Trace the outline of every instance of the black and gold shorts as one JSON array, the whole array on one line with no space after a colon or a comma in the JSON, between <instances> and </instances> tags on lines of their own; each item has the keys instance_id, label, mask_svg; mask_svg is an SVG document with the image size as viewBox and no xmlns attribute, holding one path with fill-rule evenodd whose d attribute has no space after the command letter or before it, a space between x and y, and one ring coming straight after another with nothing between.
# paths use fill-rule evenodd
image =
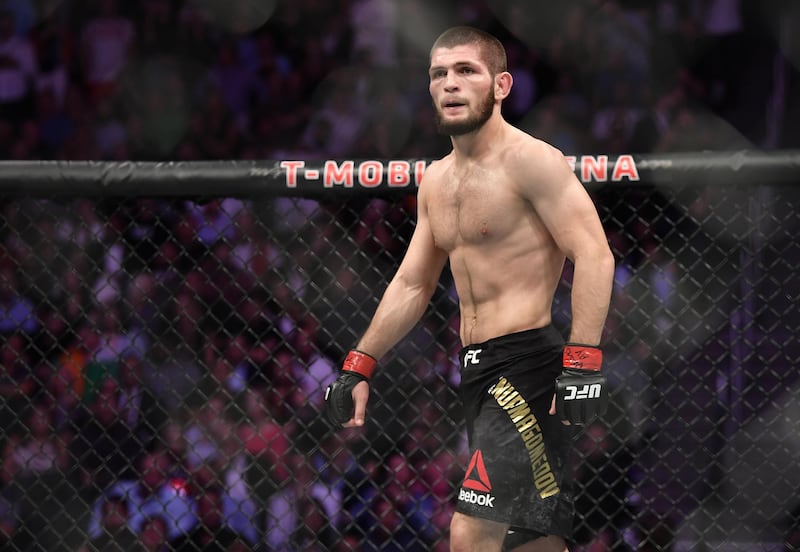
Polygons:
<instances>
[{"instance_id":1,"label":"black and gold shorts","mask_svg":"<svg viewBox=\"0 0 800 552\"><path fill-rule=\"evenodd\" d=\"M563 338L551 325L543 328L510 334L465 347L460 351L461 373L460 395L463 405L470 448L470 460L457 497L457 511L467 515L510 524L514 533L534 536L557 535L569 540L572 534L573 518L573 495L569 470L569 455L577 429L562 424L556 417L548 414L554 393L555 379L562 370Z\"/></svg>"}]
</instances>

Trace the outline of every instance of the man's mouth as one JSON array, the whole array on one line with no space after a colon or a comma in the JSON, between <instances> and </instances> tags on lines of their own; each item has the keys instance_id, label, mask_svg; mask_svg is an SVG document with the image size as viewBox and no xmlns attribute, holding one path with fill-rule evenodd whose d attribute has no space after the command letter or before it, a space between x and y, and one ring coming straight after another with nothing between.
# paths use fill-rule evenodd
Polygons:
<instances>
[{"instance_id":1,"label":"man's mouth","mask_svg":"<svg viewBox=\"0 0 800 552\"><path fill-rule=\"evenodd\" d=\"M465 106L465 104L461 102L457 102L453 101L454 102L445 102L443 105L443 109L446 111L455 111Z\"/></svg>"}]
</instances>

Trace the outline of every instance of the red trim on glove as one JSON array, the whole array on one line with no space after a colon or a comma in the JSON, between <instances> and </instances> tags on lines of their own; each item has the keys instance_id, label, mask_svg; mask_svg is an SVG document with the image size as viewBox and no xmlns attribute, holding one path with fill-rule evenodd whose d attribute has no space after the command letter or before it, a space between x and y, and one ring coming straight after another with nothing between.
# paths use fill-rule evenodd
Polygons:
<instances>
[{"instance_id":1,"label":"red trim on glove","mask_svg":"<svg viewBox=\"0 0 800 552\"><path fill-rule=\"evenodd\" d=\"M599 371L601 368L603 356L602 350L596 346L573 343L568 343L564 346L563 357L563 367L571 369L580 369L594 371Z\"/></svg>"},{"instance_id":2,"label":"red trim on glove","mask_svg":"<svg viewBox=\"0 0 800 552\"><path fill-rule=\"evenodd\" d=\"M348 352L343 364L342 370L357 373L368 379L371 377L377 363L377 360L369 354L356 350L352 350Z\"/></svg>"}]
</instances>

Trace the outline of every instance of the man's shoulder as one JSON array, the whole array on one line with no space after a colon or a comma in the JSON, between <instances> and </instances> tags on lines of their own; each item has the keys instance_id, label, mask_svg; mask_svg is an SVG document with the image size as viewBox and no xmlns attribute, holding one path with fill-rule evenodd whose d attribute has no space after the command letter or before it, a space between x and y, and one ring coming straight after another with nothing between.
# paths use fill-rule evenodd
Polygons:
<instances>
[{"instance_id":1,"label":"man's shoulder","mask_svg":"<svg viewBox=\"0 0 800 552\"><path fill-rule=\"evenodd\" d=\"M563 153L554 146L542 139L535 136L524 130L517 127L510 126L506 138L507 145L504 149L507 153L521 155L526 157L532 154L538 157L550 157L552 156L563 157Z\"/></svg>"},{"instance_id":2,"label":"man's shoulder","mask_svg":"<svg viewBox=\"0 0 800 552\"><path fill-rule=\"evenodd\" d=\"M522 170L527 173L532 170L537 173L546 173L552 170L560 170L566 162L563 152L551 144L513 126L513 130L506 139L505 144L500 153L502 160L502 164L510 169Z\"/></svg>"}]
</instances>

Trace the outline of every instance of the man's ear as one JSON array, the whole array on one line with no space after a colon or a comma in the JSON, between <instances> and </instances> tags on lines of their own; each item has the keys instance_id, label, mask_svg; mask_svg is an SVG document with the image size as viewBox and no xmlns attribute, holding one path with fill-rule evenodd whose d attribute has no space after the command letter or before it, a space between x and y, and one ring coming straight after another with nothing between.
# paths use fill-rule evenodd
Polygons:
<instances>
[{"instance_id":1,"label":"man's ear","mask_svg":"<svg viewBox=\"0 0 800 552\"><path fill-rule=\"evenodd\" d=\"M495 99L504 100L509 94L513 85L513 77L509 72L505 71L495 76Z\"/></svg>"}]
</instances>

